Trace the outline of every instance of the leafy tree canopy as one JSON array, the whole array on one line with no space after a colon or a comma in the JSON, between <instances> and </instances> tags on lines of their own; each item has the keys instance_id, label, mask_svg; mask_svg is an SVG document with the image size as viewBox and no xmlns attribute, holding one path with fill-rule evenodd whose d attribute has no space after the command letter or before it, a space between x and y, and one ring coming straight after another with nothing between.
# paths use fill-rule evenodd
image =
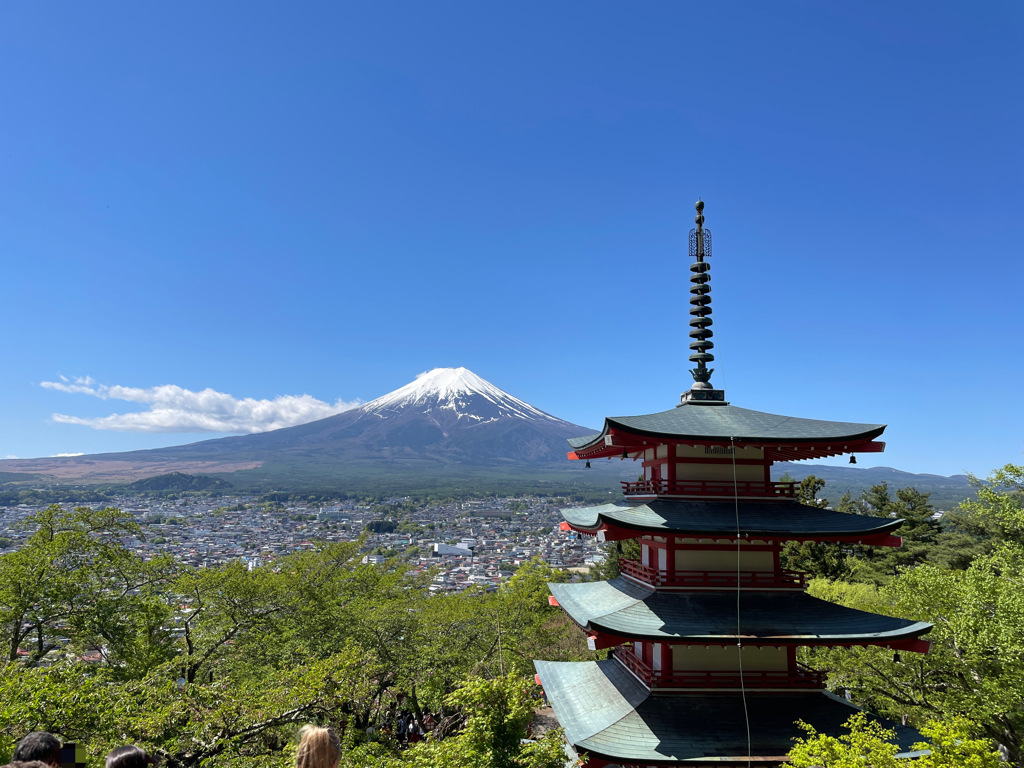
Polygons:
<instances>
[{"instance_id":1,"label":"leafy tree canopy","mask_svg":"<svg viewBox=\"0 0 1024 768\"><path fill-rule=\"evenodd\" d=\"M938 718L960 718L975 733L1004 746L1011 765L1024 766L1024 712L1019 701L1024 685L1024 546L1018 537L1024 528L1020 491L1024 468L1009 465L998 471L979 490L978 500L964 503L961 512L981 525L997 525L1003 538L988 545L990 553L974 557L966 568L954 568L945 563L920 562L898 568L896 576L875 590L864 585L823 582L812 582L811 593L861 609L933 623L934 629L925 637L932 644L929 654L895 654L882 648L824 649L809 652L810 662L829 671L829 686L851 691L855 701L877 712L919 723Z\"/></svg>"},{"instance_id":2,"label":"leafy tree canopy","mask_svg":"<svg viewBox=\"0 0 1024 768\"><path fill-rule=\"evenodd\" d=\"M534 657L571 659L591 656L571 621L547 603L547 583L561 577L540 560L529 561L498 589L427 597L431 574L413 574L400 556L380 566L362 564L363 542L325 544L249 571L241 562L196 569L165 559L141 560L123 542L142 535L132 518L121 511L50 508L25 521L30 533L19 550L0 555L0 639L7 663L0 665L0 763L9 758L14 742L29 730L44 729L86 745L93 765L111 748L133 742L161 757L168 768L228 768L289 763L287 748L299 723L331 724L382 765L518 765L548 768L556 739L520 747L533 706L527 677ZM413 755L382 735L397 706L408 708L422 725L426 711L443 713L449 737ZM495 703L491 714L481 702Z\"/></svg>"},{"instance_id":3,"label":"leafy tree canopy","mask_svg":"<svg viewBox=\"0 0 1024 768\"><path fill-rule=\"evenodd\" d=\"M798 740L789 755L795 768L905 768L907 761L897 758L900 749L893 743L895 733L876 722L869 721L862 712L852 716L846 723L847 733L836 738L817 733L810 725L800 724L807 736ZM972 737L969 723L959 719L944 722L938 721L929 724L921 730L929 741L916 744L912 749L925 752L911 763L916 768L997 768L1002 765L1000 755L987 740Z\"/></svg>"}]
</instances>

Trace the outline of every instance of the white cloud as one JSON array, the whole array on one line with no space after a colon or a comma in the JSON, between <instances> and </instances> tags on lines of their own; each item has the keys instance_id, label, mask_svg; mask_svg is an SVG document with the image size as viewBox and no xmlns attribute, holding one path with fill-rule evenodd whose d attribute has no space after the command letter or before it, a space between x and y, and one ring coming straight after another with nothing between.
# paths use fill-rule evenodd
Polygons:
<instances>
[{"instance_id":1,"label":"white cloud","mask_svg":"<svg viewBox=\"0 0 1024 768\"><path fill-rule=\"evenodd\" d=\"M85 394L105 400L117 400L148 405L149 409L145 411L112 414L104 417L85 418L58 413L53 414L54 422L83 425L102 430L158 433L197 432L230 433L256 433L305 423L330 416L357 407L358 402L346 403L339 399L333 405L308 395L285 395L270 399L239 398L208 388L197 392L173 385L145 388L97 384L90 376L71 379L61 376L59 381L41 382L43 388L74 394Z\"/></svg>"},{"instance_id":2,"label":"white cloud","mask_svg":"<svg viewBox=\"0 0 1024 768\"><path fill-rule=\"evenodd\" d=\"M42 382L41 385L45 388L52 389L72 393L81 393L94 395L102 397L96 390L94 380L90 377L77 377L73 380L62 375L59 382Z\"/></svg>"},{"instance_id":3,"label":"white cloud","mask_svg":"<svg viewBox=\"0 0 1024 768\"><path fill-rule=\"evenodd\" d=\"M72 452L68 453L60 453L54 454L50 457L58 458L63 457L75 457L85 455L84 453L80 452Z\"/></svg>"}]
</instances>

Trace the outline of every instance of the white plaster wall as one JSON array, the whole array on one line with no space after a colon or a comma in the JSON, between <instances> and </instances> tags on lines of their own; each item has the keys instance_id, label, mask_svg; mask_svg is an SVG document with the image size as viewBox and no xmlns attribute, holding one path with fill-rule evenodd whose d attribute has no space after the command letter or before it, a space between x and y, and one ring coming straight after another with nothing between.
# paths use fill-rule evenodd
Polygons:
<instances>
[{"instance_id":1,"label":"white plaster wall","mask_svg":"<svg viewBox=\"0 0 1024 768\"><path fill-rule=\"evenodd\" d=\"M676 550L675 555L675 570L737 571L737 555L735 551L716 551ZM772 552L745 551L740 550L738 570L749 571L770 572L774 570L774 558Z\"/></svg>"},{"instance_id":2,"label":"white plaster wall","mask_svg":"<svg viewBox=\"0 0 1024 768\"><path fill-rule=\"evenodd\" d=\"M678 671L690 670L699 671L739 671L739 649L735 646L673 646L672 650L673 670ZM787 654L784 648L744 646L742 650L743 671L784 671L788 669Z\"/></svg>"},{"instance_id":3,"label":"white plaster wall","mask_svg":"<svg viewBox=\"0 0 1024 768\"><path fill-rule=\"evenodd\" d=\"M676 468L677 480L699 480L730 481L734 479L732 464L677 463ZM735 465L735 479L739 481L747 481L764 482L764 471L763 466L755 465Z\"/></svg>"}]
</instances>

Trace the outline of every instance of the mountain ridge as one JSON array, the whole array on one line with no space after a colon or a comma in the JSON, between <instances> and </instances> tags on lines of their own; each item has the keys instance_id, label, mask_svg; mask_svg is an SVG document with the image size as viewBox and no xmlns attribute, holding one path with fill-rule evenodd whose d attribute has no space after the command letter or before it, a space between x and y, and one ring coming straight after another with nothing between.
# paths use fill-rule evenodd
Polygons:
<instances>
[{"instance_id":1,"label":"mountain ridge","mask_svg":"<svg viewBox=\"0 0 1024 768\"><path fill-rule=\"evenodd\" d=\"M404 386L350 410L312 422L260 433L230 436L156 449L76 456L0 461L0 474L6 481L124 483L175 472L229 478L233 486L273 487L350 486L389 488L416 488L463 483L501 487L548 485L615 488L617 479L633 480L637 471L634 463L594 462L590 471L580 462L566 460L567 438L593 434L596 430L564 421L519 399L464 368L439 368L423 373ZM835 502L847 490L856 495L865 488L884 481L897 488L909 485L933 492L937 501L951 502L971 495L972 489L966 476L919 475L887 467L863 468L780 462L771 471L776 479L787 473L798 480L813 474L827 481L825 494Z\"/></svg>"},{"instance_id":2,"label":"mountain ridge","mask_svg":"<svg viewBox=\"0 0 1024 768\"><path fill-rule=\"evenodd\" d=\"M567 438L591 433L595 430L564 421L508 394L465 368L439 368L422 374L406 385L358 407L313 422L254 434L237 435L154 449L78 456L0 461L0 471L41 474L63 479L99 480L136 479L174 471L219 474L256 470L272 463L288 465L298 462L327 469L334 463L334 476L344 476L343 465L399 465L404 463L441 468L455 465L463 468L549 465L553 468L566 462Z\"/></svg>"}]
</instances>

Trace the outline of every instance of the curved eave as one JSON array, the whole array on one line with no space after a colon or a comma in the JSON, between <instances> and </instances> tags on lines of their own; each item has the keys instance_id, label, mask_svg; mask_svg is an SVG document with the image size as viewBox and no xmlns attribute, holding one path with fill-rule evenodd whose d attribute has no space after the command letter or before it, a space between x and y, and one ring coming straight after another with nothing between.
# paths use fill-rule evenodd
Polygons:
<instances>
[{"instance_id":1,"label":"curved eave","mask_svg":"<svg viewBox=\"0 0 1024 768\"><path fill-rule=\"evenodd\" d=\"M566 738L575 750L614 764L675 765L742 764L749 755L761 764L772 757L783 761L795 737L805 735L796 724L797 719L811 724L817 732L837 737L845 732L843 724L860 709L827 692L804 692L789 694L730 693L657 695L650 692L613 659L594 662L535 662L538 676ZM895 731L901 757L912 757L911 746L922 739L918 731L868 715L869 719Z\"/></svg>"},{"instance_id":2,"label":"curved eave","mask_svg":"<svg viewBox=\"0 0 1024 768\"><path fill-rule=\"evenodd\" d=\"M848 425L854 427L867 427L867 429L847 434L842 432L817 436L757 434L743 433L732 435L713 433L669 432L645 429L635 426L620 418L607 418L606 423L607 430L644 437L655 437L673 439L684 441L691 440L698 442L728 442L732 440L739 444L782 445L859 443L872 440L882 434L887 425Z\"/></svg>"},{"instance_id":3,"label":"curved eave","mask_svg":"<svg viewBox=\"0 0 1024 768\"><path fill-rule=\"evenodd\" d=\"M562 509L561 514L570 528L586 535L595 535L603 531L607 540L634 538L645 533L659 535L671 534L695 538L736 538L737 526L735 502L729 501L660 500L643 504L605 504L593 507ZM807 506L794 501L745 501L739 507L739 530L743 537L770 540L785 540L842 541L893 546L899 546L900 540L890 534L904 523L901 519L876 518L844 513Z\"/></svg>"},{"instance_id":4,"label":"curved eave","mask_svg":"<svg viewBox=\"0 0 1024 768\"><path fill-rule=\"evenodd\" d=\"M620 577L611 581L573 584L549 584L551 593L573 621L589 632L605 634L618 638L699 644L720 644L740 641L766 645L889 645L907 647L905 641L914 640L931 629L932 625L865 612L821 600L799 592L739 592L739 619L737 623L737 593L664 593Z\"/></svg>"},{"instance_id":5,"label":"curved eave","mask_svg":"<svg viewBox=\"0 0 1024 768\"><path fill-rule=\"evenodd\" d=\"M566 440L572 448L584 448L600 440L603 440L603 436L607 430L608 426L606 419L604 431L576 438L570 438Z\"/></svg>"},{"instance_id":6,"label":"curved eave","mask_svg":"<svg viewBox=\"0 0 1024 768\"><path fill-rule=\"evenodd\" d=\"M571 450L568 454L569 459L591 459L620 456L624 450L628 454L653 444L669 442L697 445L735 445L741 447L756 447L766 451L766 458L773 461L820 458L848 453L881 452L885 444L873 441L885 430L885 425L827 421L789 417L730 406L714 406L687 405L667 411L639 416L606 418L601 432L568 440Z\"/></svg>"}]
</instances>

